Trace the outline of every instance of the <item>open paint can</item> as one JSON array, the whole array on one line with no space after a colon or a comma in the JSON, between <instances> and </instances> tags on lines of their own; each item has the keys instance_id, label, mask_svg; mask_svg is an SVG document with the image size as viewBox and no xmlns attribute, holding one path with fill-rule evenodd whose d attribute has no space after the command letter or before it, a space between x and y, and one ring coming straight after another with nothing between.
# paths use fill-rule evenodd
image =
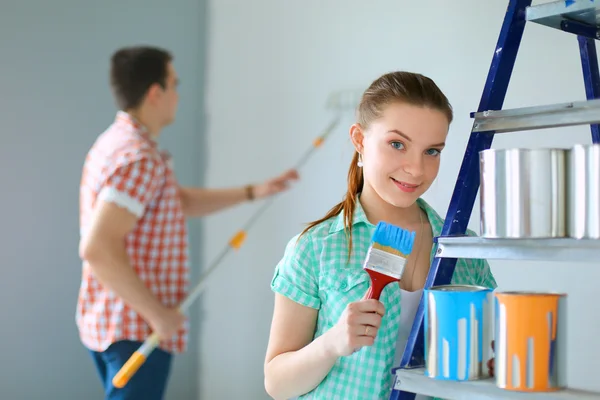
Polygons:
<instances>
[{"instance_id":1,"label":"open paint can","mask_svg":"<svg viewBox=\"0 0 600 400\"><path fill-rule=\"evenodd\" d=\"M566 294L525 292L499 292L495 294L496 311L495 370L496 386L508 390L532 392L546 392L559 390L566 386L566 337Z\"/></svg>"},{"instance_id":2,"label":"open paint can","mask_svg":"<svg viewBox=\"0 0 600 400\"><path fill-rule=\"evenodd\" d=\"M426 360L426 375L432 378L442 380L462 381L473 380L488 377L487 362L492 356L491 351L491 345L493 330L493 290L484 287L467 285L440 285L425 290L424 303L425 354Z\"/></svg>"}]
</instances>

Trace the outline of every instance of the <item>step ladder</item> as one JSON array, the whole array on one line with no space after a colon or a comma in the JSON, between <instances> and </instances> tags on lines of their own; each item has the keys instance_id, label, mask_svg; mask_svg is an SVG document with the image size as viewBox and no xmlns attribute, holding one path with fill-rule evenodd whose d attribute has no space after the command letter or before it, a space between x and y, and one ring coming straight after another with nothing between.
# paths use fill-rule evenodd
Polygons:
<instances>
[{"instance_id":1,"label":"step ladder","mask_svg":"<svg viewBox=\"0 0 600 400\"><path fill-rule=\"evenodd\" d=\"M551 260L565 259L565 248L571 249L568 260L586 261L600 254L600 240L547 239L519 240L489 239L465 236L479 187L479 152L490 148L495 134L528 130L590 124L593 143L600 143L600 76L595 41L600 38L600 0L563 0L532 6L532 0L510 0L508 5L477 112L470 114L474 122L440 237L434 238L437 248L424 288L436 285L450 284L457 258ZM573 34L578 38L585 90L587 101L505 110L501 110L505 97L525 27L528 21ZM590 393L572 390L534 395L506 391L496 387L493 379L468 382L455 382L434 380L424 375L424 343L423 328L424 306L422 297L400 365L392 370L396 380L389 400L414 400L417 393L449 400L542 398L546 400L563 399L600 399L600 393Z\"/></svg>"}]
</instances>

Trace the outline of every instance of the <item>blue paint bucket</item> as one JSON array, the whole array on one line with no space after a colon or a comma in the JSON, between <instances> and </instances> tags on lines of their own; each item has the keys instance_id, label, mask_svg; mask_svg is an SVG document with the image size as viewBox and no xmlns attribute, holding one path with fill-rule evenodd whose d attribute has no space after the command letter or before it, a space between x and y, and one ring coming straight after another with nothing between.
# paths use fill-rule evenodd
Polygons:
<instances>
[{"instance_id":1,"label":"blue paint bucket","mask_svg":"<svg viewBox=\"0 0 600 400\"><path fill-rule=\"evenodd\" d=\"M491 343L493 336L493 290L484 287L468 285L439 285L425 290L424 303L425 354L426 360L426 375L434 379L457 381L469 381L488 377L487 362L492 356Z\"/></svg>"}]
</instances>

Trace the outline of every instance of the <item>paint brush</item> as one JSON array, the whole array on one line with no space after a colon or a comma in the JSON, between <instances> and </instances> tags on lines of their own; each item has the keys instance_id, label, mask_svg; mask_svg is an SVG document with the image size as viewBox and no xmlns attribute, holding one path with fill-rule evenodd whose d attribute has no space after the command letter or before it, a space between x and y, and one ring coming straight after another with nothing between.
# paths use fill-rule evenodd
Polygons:
<instances>
[{"instance_id":1,"label":"paint brush","mask_svg":"<svg viewBox=\"0 0 600 400\"><path fill-rule=\"evenodd\" d=\"M388 223L381 221L376 226L363 267L371 277L371 285L366 295L366 299L379 299L384 288L389 284L393 282L398 282L401 278L409 255L412 251L416 232L412 232Z\"/></svg>"}]
</instances>

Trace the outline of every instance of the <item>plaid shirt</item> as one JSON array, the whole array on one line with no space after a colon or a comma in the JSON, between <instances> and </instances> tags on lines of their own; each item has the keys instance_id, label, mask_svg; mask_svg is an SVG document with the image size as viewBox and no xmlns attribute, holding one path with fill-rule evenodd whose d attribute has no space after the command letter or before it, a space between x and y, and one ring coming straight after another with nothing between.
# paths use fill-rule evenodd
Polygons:
<instances>
[{"instance_id":1,"label":"plaid shirt","mask_svg":"<svg viewBox=\"0 0 600 400\"><path fill-rule=\"evenodd\" d=\"M169 157L159 151L156 144L148 135L146 130L127 114L119 111L112 125L99 137L90 150L85 160L80 188L80 235L85 235L94 206L99 199L116 203L137 215L139 219L133 230L125 238L126 250L132 267L144 283L162 303L168 306L177 306L187 294L189 268L187 234L185 220L178 194L178 188ZM76 321L83 344L92 350L103 351L113 342L123 339L144 341L152 332L147 322L113 292L103 286L94 275L88 264L83 261L82 278L77 304ZM183 329L170 340L159 344L162 349L172 352L183 352L187 346L187 322Z\"/></svg>"},{"instance_id":2,"label":"plaid shirt","mask_svg":"<svg viewBox=\"0 0 600 400\"><path fill-rule=\"evenodd\" d=\"M336 324L348 303L359 300L364 296L370 284L369 275L362 269L375 226L368 221L361 205L357 202L353 223L353 250L350 263L346 264L348 253L342 213L314 227L297 241L297 235L288 243L283 257L277 266L271 284L272 289L298 303L318 310L317 326L314 337L320 336ZM380 299L386 307L386 313L373 346L363 348L352 355L339 358L329 373L315 389L299 398L304 399L351 400L390 399L392 381L391 377L398 336L400 309L400 285L388 285L384 290ZM486 261L473 259L459 259L452 279L452 283L480 285L495 288L496 282ZM418 204L427 214L434 236L440 236L444 221L424 200L419 199ZM435 253L435 245L430 254L431 261ZM469 231L472 236L476 233Z\"/></svg>"}]
</instances>

